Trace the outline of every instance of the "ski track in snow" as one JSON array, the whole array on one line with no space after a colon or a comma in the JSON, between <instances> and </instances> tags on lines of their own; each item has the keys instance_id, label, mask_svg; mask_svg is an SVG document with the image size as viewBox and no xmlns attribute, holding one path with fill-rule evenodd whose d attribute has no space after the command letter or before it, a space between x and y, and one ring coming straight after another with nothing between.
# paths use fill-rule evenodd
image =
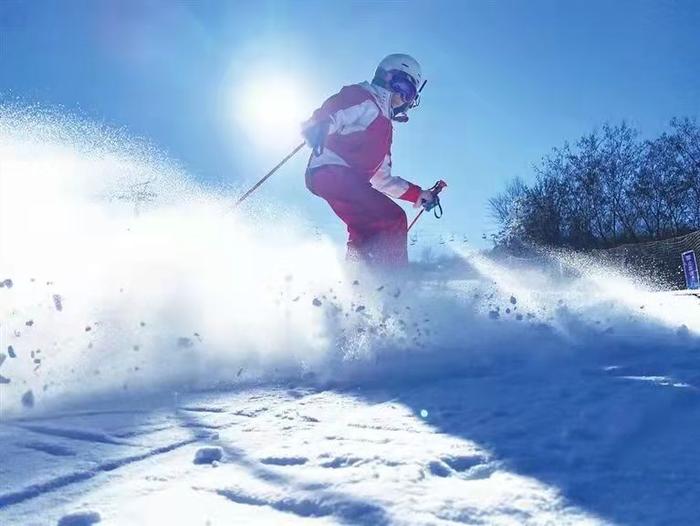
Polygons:
<instances>
[{"instance_id":1,"label":"ski track in snow","mask_svg":"<svg viewBox=\"0 0 700 526\"><path fill-rule=\"evenodd\" d=\"M357 524L609 524L691 524L697 511L695 496L699 490L698 395L695 390L666 383L632 380L619 369L589 364L590 368L570 367L552 378L549 370L519 371L505 367L476 375L385 389L318 390L307 388L266 387L180 396L178 406L142 402L132 414L127 407L104 418L100 411L63 415L36 428L29 419L0 425L3 448L0 458L4 471L0 491L0 523L5 524L55 524L65 513L94 509L106 524L164 523L188 524L186 517L215 524L242 522ZM214 466L193 464L196 451L204 446L220 447L224 457ZM102 439L117 436L138 437L138 444ZM40 449L29 435L39 435L46 447ZM70 451L69 463L52 450Z\"/></svg>"}]
</instances>

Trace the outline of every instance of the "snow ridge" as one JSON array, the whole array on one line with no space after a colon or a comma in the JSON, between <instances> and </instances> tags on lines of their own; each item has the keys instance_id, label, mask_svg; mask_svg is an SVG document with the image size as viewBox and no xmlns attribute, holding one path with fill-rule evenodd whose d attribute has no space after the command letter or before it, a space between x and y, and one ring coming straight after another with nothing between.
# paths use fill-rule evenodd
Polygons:
<instances>
[{"instance_id":1,"label":"snow ridge","mask_svg":"<svg viewBox=\"0 0 700 526\"><path fill-rule=\"evenodd\" d=\"M52 479L45 482L28 486L18 491L0 494L0 508L19 503L28 499L44 495L48 492L55 491L69 485L88 480L103 472L111 471L128 464L140 461L151 457L169 452L194 442L198 439L194 438L155 448L145 453L126 457L114 460L107 461L89 470L79 471Z\"/></svg>"}]
</instances>

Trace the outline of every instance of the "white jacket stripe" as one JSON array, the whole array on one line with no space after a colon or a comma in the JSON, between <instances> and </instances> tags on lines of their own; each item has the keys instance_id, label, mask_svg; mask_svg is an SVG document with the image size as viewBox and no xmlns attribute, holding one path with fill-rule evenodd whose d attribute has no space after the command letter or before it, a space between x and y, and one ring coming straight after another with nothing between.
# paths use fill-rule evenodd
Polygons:
<instances>
[{"instance_id":1,"label":"white jacket stripe","mask_svg":"<svg viewBox=\"0 0 700 526\"><path fill-rule=\"evenodd\" d=\"M370 179L371 186L377 190L391 197L399 198L409 189L410 185L407 181L397 176L391 176L391 160L389 154L383 160L382 164L376 172Z\"/></svg>"},{"instance_id":2,"label":"white jacket stripe","mask_svg":"<svg viewBox=\"0 0 700 526\"><path fill-rule=\"evenodd\" d=\"M376 104L368 99L360 104L344 109L339 110L331 116L331 125L329 131L330 134L335 133L342 135L365 131L370 125L379 115L379 110Z\"/></svg>"}]
</instances>

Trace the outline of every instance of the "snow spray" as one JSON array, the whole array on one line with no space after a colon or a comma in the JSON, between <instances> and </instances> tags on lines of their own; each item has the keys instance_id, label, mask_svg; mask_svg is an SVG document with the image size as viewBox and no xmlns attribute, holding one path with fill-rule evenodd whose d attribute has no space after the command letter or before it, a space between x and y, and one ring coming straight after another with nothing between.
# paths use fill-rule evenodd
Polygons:
<instances>
[{"instance_id":1,"label":"snow spray","mask_svg":"<svg viewBox=\"0 0 700 526\"><path fill-rule=\"evenodd\" d=\"M698 306L679 307L671 300L598 268L572 281L556 281L548 270L536 266L520 270L516 280L510 266L479 253L455 248L456 256L473 269L473 279L370 277L346 269L338 246L314 235L304 222L274 203L252 216L227 213L234 196L199 185L181 167L144 140L56 112L5 105L0 110L0 418L38 412L101 398L142 396L145 392L170 393L194 389L231 388L246 382L308 383L324 387L430 380L452 374L489 371L507 364L574 358L635 343L636 352L676 346L698 347Z\"/></svg>"}]
</instances>

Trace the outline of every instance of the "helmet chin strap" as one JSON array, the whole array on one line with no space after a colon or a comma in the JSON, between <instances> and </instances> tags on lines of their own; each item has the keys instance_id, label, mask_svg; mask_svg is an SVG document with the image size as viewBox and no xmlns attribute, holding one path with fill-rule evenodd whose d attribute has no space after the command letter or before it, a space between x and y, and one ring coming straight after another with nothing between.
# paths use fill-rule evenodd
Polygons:
<instances>
[{"instance_id":1,"label":"helmet chin strap","mask_svg":"<svg viewBox=\"0 0 700 526\"><path fill-rule=\"evenodd\" d=\"M396 108L392 108L392 115L391 120L402 123L408 122L409 118L407 114L408 108L409 110L409 105L406 103Z\"/></svg>"}]
</instances>

